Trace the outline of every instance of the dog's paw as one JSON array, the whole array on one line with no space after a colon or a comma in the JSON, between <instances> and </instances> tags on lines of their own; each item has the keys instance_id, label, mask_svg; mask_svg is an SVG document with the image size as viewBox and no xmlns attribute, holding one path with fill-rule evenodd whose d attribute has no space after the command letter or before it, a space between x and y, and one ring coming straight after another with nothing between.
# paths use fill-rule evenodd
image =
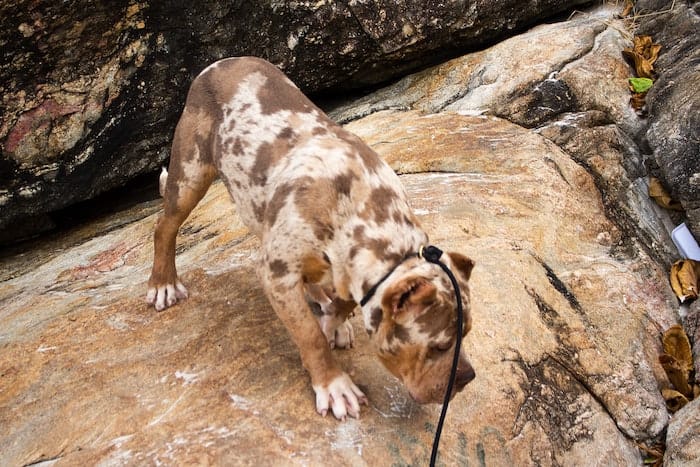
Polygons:
<instances>
[{"instance_id":1,"label":"dog's paw","mask_svg":"<svg viewBox=\"0 0 700 467\"><path fill-rule=\"evenodd\" d=\"M149 305L153 305L157 311L160 311L171 306L188 297L188 292L184 285L180 281L177 281L173 284L168 284L157 286L149 287L146 297L146 301Z\"/></svg>"},{"instance_id":2,"label":"dog's paw","mask_svg":"<svg viewBox=\"0 0 700 467\"><path fill-rule=\"evenodd\" d=\"M345 420L348 415L355 418L359 418L360 412L360 404L367 404L367 399L363 392L354 384L349 376L345 373L342 373L333 379L328 386L313 386L316 396L316 404L317 412L325 417L330 409L338 420Z\"/></svg>"},{"instance_id":3,"label":"dog's paw","mask_svg":"<svg viewBox=\"0 0 700 467\"><path fill-rule=\"evenodd\" d=\"M345 349L352 348L354 344L355 337L353 328L349 320L345 320L342 324L335 329L334 335L334 339L330 343L331 348L336 348Z\"/></svg>"},{"instance_id":4,"label":"dog's paw","mask_svg":"<svg viewBox=\"0 0 700 467\"><path fill-rule=\"evenodd\" d=\"M319 324L328 342L331 349L337 348L342 349L353 348L355 336L353 328L349 320L339 321L338 317L331 315L323 315L318 318Z\"/></svg>"}]
</instances>

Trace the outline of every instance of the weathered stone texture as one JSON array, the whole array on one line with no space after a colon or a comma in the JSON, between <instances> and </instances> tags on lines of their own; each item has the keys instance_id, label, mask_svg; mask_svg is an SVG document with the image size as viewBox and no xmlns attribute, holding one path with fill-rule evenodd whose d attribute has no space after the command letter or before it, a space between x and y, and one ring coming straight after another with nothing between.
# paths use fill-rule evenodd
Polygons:
<instances>
[{"instance_id":1,"label":"weathered stone texture","mask_svg":"<svg viewBox=\"0 0 700 467\"><path fill-rule=\"evenodd\" d=\"M510 35L538 21L582 4L585 0L533 0L523 9L520 1L420 1L280 2L276 1L236 2L167 0L150 2L127 0L96 4L86 0L57 1L0 1L0 42L4 59L0 69L0 90L3 96L0 130L0 244L52 227L50 213L123 184L139 174L155 170L168 156L169 142L192 78L210 63L226 56L255 55L277 64L306 92L359 88L389 80L408 71Z\"/></svg>"}]
</instances>

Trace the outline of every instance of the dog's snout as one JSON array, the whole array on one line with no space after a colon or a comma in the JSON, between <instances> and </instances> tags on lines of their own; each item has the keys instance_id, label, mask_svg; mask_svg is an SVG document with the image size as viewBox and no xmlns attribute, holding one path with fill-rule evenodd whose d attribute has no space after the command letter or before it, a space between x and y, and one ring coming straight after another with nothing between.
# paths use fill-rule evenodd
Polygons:
<instances>
[{"instance_id":1,"label":"dog's snout","mask_svg":"<svg viewBox=\"0 0 700 467\"><path fill-rule=\"evenodd\" d=\"M455 382L458 388L461 389L465 386L475 378L475 371L471 365L467 365L466 367L459 369L457 373Z\"/></svg>"}]
</instances>

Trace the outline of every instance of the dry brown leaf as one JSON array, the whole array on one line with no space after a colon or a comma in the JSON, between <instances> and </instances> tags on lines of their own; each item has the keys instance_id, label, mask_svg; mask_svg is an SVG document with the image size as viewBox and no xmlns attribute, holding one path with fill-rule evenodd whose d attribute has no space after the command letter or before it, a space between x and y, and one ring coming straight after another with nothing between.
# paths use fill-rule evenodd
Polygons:
<instances>
[{"instance_id":1,"label":"dry brown leaf","mask_svg":"<svg viewBox=\"0 0 700 467\"><path fill-rule=\"evenodd\" d=\"M688 300L696 299L698 297L697 288L697 276L695 270L696 262L692 260L679 260L672 265L670 273L670 282L673 290L681 302Z\"/></svg>"},{"instance_id":2,"label":"dry brown leaf","mask_svg":"<svg viewBox=\"0 0 700 467\"><path fill-rule=\"evenodd\" d=\"M646 93L633 93L632 97L630 99L630 104L635 111L642 111L646 103L645 101Z\"/></svg>"},{"instance_id":3,"label":"dry brown leaf","mask_svg":"<svg viewBox=\"0 0 700 467\"><path fill-rule=\"evenodd\" d=\"M626 0L624 8L620 15L621 18L624 18L628 16L633 12L634 6L634 1L632 0Z\"/></svg>"},{"instance_id":4,"label":"dry brown leaf","mask_svg":"<svg viewBox=\"0 0 700 467\"><path fill-rule=\"evenodd\" d=\"M693 360L692 351L689 339L682 326L678 324L672 326L663 334L662 339L663 348L665 353L674 357L685 371L690 372L693 370Z\"/></svg>"},{"instance_id":5,"label":"dry brown leaf","mask_svg":"<svg viewBox=\"0 0 700 467\"><path fill-rule=\"evenodd\" d=\"M635 36L633 44L633 48L627 48L622 51L623 55L629 60L633 62L637 76L644 78L652 78L654 71L653 65L657 59L661 46L658 44L654 44L650 36Z\"/></svg>"},{"instance_id":6,"label":"dry brown leaf","mask_svg":"<svg viewBox=\"0 0 700 467\"><path fill-rule=\"evenodd\" d=\"M661 393L666 403L667 408L669 412L673 413L679 410L683 407L688 403L688 399L684 395L679 392L672 389L662 389Z\"/></svg>"},{"instance_id":7,"label":"dry brown leaf","mask_svg":"<svg viewBox=\"0 0 700 467\"><path fill-rule=\"evenodd\" d=\"M676 210L683 210L682 205L671 197L659 179L655 177L649 177L649 185L648 194L661 206L667 209ZM643 94L636 94L632 97L639 95ZM645 92L642 96L646 96Z\"/></svg>"},{"instance_id":8,"label":"dry brown leaf","mask_svg":"<svg viewBox=\"0 0 700 467\"><path fill-rule=\"evenodd\" d=\"M673 356L667 354L663 354L658 358L669 379L677 391L687 397L692 397L692 389L688 382L688 372L684 369L682 364L676 360Z\"/></svg>"},{"instance_id":9,"label":"dry brown leaf","mask_svg":"<svg viewBox=\"0 0 700 467\"><path fill-rule=\"evenodd\" d=\"M645 58L637 53L631 49L624 49L622 52L625 57L631 61L632 61L635 69L635 71L638 77L651 78L653 73L653 68L652 64L648 62Z\"/></svg>"},{"instance_id":10,"label":"dry brown leaf","mask_svg":"<svg viewBox=\"0 0 700 467\"><path fill-rule=\"evenodd\" d=\"M658 442L649 446L643 443L637 443L638 448L644 453L644 465L652 467L662 467L665 450L665 444Z\"/></svg>"},{"instance_id":11,"label":"dry brown leaf","mask_svg":"<svg viewBox=\"0 0 700 467\"><path fill-rule=\"evenodd\" d=\"M652 36L644 35L642 36L636 36L634 39L634 44L633 48L634 52L644 58L649 64L653 66L658 57L658 54L661 48L661 45L653 43Z\"/></svg>"}]
</instances>

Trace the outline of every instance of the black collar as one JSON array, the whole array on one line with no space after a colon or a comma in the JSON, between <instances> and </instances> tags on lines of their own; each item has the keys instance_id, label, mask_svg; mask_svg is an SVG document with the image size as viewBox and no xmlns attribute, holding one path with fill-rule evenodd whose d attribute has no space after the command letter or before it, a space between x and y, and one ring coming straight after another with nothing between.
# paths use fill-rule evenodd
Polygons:
<instances>
[{"instance_id":1,"label":"black collar","mask_svg":"<svg viewBox=\"0 0 700 467\"><path fill-rule=\"evenodd\" d=\"M374 286L369 289L360 302L361 307L365 306L374 295L383 282L402 264L407 260L411 258L420 256L420 253L408 253L375 284Z\"/></svg>"}]
</instances>

